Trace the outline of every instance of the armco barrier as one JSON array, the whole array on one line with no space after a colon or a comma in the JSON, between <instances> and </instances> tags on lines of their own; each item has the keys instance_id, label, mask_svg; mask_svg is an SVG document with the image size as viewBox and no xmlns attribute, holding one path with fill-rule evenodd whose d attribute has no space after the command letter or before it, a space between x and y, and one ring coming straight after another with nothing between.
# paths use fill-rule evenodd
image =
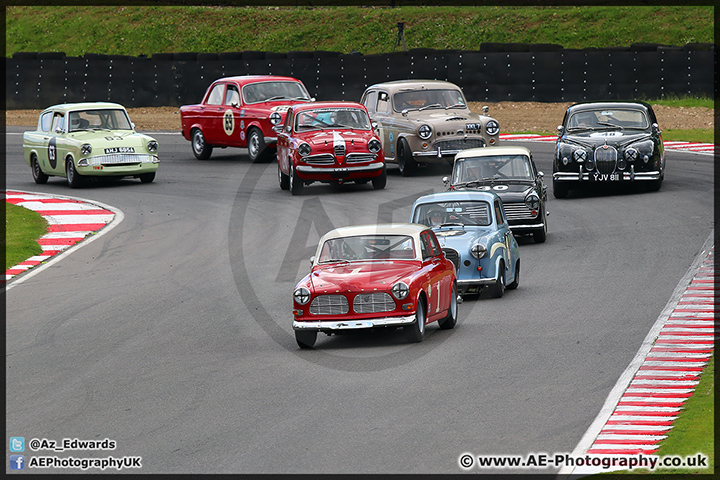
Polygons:
<instances>
[{"instance_id":1,"label":"armco barrier","mask_svg":"<svg viewBox=\"0 0 720 480\"><path fill-rule=\"evenodd\" d=\"M112 101L131 107L174 106L199 102L208 85L217 78L233 75L258 74L288 75L302 80L317 100L358 100L366 87L375 83L409 78L440 79L448 80L462 87L469 101L530 101L553 102L607 99L660 98L664 96L714 96L715 44L690 44L680 47L652 44L634 44L628 47L567 49L551 44L518 44L482 43L479 50L443 50L423 49L368 55L321 51L295 51L280 53L254 51L209 53L184 52L155 54L150 57L90 54L79 57L68 57L62 52L20 52L6 59L6 105L7 109L42 108L55 103L89 101Z\"/></svg>"}]
</instances>

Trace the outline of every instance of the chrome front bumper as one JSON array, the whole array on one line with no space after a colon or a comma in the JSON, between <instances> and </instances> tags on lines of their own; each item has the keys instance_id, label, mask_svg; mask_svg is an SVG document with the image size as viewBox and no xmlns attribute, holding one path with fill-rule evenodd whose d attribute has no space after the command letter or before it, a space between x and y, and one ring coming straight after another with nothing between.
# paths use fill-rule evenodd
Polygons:
<instances>
[{"instance_id":1,"label":"chrome front bumper","mask_svg":"<svg viewBox=\"0 0 720 480\"><path fill-rule=\"evenodd\" d=\"M294 320L292 326L294 330L336 331L339 330L353 330L380 327L409 325L416 321L416 314L407 316L391 317L387 317L372 319L337 321L329 321L301 322Z\"/></svg>"},{"instance_id":2,"label":"chrome front bumper","mask_svg":"<svg viewBox=\"0 0 720 480\"><path fill-rule=\"evenodd\" d=\"M341 173L370 172L381 170L385 165L381 162L375 162L368 165L352 167L320 167L300 165L296 167L296 170L301 173L311 174L318 173L324 174Z\"/></svg>"},{"instance_id":3,"label":"chrome front bumper","mask_svg":"<svg viewBox=\"0 0 720 480\"><path fill-rule=\"evenodd\" d=\"M591 176L600 175L610 175L608 174L601 174L594 172L581 171L579 172L557 172L553 173L553 180L558 181L591 181ZM648 181L659 180L661 177L661 172L657 171L641 172L636 172L632 168L630 172L623 171L619 172L622 176L622 181ZM600 183L613 183L612 181L594 180Z\"/></svg>"}]
</instances>

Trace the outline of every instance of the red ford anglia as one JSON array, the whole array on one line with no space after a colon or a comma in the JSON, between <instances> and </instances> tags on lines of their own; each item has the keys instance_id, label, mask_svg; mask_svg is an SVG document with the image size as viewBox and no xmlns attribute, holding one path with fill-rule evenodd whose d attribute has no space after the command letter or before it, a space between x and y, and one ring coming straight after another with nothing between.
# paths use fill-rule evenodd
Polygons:
<instances>
[{"instance_id":1,"label":"red ford anglia","mask_svg":"<svg viewBox=\"0 0 720 480\"><path fill-rule=\"evenodd\" d=\"M292 194L299 194L305 185L317 182L340 184L349 182L364 183L371 181L374 189L381 189L385 187L387 179L383 152L379 138L374 130L365 107L357 102L334 101L336 102L317 102L291 106L288 110L284 123L274 128L278 133L277 145L278 177L281 189L290 190Z\"/></svg>"},{"instance_id":2,"label":"red ford anglia","mask_svg":"<svg viewBox=\"0 0 720 480\"><path fill-rule=\"evenodd\" d=\"M200 104L182 106L180 110L182 133L185 139L191 141L192 150L196 158L203 160L209 158L214 147L234 147L247 148L252 162L271 161L274 157L277 138L272 126L283 123L286 112L290 105L313 101L302 82L297 79L289 77L264 75L251 76L236 76L221 78L212 83L206 92Z\"/></svg>"},{"instance_id":3,"label":"red ford anglia","mask_svg":"<svg viewBox=\"0 0 720 480\"><path fill-rule=\"evenodd\" d=\"M451 329L456 325L458 302L455 265L445 257L435 235L429 227L417 224L380 224L337 228L327 233L321 238L312 262L311 272L297 284L293 293L293 327L298 345L302 348L310 348L315 344L318 331L330 334L351 330L391 327L404 329L409 342L421 342L428 324L437 321L440 329Z\"/></svg>"}]
</instances>

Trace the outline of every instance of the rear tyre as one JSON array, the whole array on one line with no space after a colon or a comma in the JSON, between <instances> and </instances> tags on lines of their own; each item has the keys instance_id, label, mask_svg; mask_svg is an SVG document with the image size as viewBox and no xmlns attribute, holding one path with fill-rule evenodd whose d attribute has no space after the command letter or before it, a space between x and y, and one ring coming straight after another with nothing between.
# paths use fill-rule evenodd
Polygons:
<instances>
[{"instance_id":1,"label":"rear tyre","mask_svg":"<svg viewBox=\"0 0 720 480\"><path fill-rule=\"evenodd\" d=\"M447 317L439 322L439 327L442 329L452 329L456 325L457 319L457 310L458 306L457 297L457 288L456 284L453 284L452 295L449 308Z\"/></svg>"},{"instance_id":2,"label":"rear tyre","mask_svg":"<svg viewBox=\"0 0 720 480\"><path fill-rule=\"evenodd\" d=\"M308 349L313 347L316 341L317 337L317 331L295 331L296 342L300 348L304 349Z\"/></svg>"},{"instance_id":3,"label":"rear tyre","mask_svg":"<svg viewBox=\"0 0 720 480\"><path fill-rule=\"evenodd\" d=\"M34 154L31 159L31 163L32 175L35 183L39 184L43 184L47 183L49 176L42 172L37 158Z\"/></svg>"},{"instance_id":4,"label":"rear tyre","mask_svg":"<svg viewBox=\"0 0 720 480\"><path fill-rule=\"evenodd\" d=\"M202 160L208 159L211 155L213 148L212 146L207 144L204 137L202 131L198 128L193 129L191 136L191 142L193 153L197 159Z\"/></svg>"},{"instance_id":5,"label":"rear tyre","mask_svg":"<svg viewBox=\"0 0 720 480\"><path fill-rule=\"evenodd\" d=\"M423 300L419 299L417 304L416 311L416 322L405 327L404 328L408 341L414 343L418 343L422 341L425 333L425 306Z\"/></svg>"}]
</instances>

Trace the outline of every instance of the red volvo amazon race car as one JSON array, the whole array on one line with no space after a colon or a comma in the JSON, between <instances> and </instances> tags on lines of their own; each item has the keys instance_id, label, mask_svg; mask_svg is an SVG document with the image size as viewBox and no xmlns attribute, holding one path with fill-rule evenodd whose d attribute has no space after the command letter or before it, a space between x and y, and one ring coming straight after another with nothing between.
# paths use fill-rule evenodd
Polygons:
<instances>
[{"instance_id":1,"label":"red volvo amazon race car","mask_svg":"<svg viewBox=\"0 0 720 480\"><path fill-rule=\"evenodd\" d=\"M302 348L310 348L315 344L318 331L330 334L361 329L403 327L410 342L421 342L428 323L437 321L440 329L451 329L456 325L458 302L455 265L446 258L433 231L425 225L413 224L380 224L337 228L327 233L320 239L315 255L311 260L311 272L297 284L293 293L293 327L298 345Z\"/></svg>"},{"instance_id":2,"label":"red volvo amazon race car","mask_svg":"<svg viewBox=\"0 0 720 480\"><path fill-rule=\"evenodd\" d=\"M207 90L200 104L181 106L180 111L183 138L191 141L192 150L196 158L204 160L210 157L214 147L234 147L247 148L252 162L271 161L274 157L277 138L272 126L283 123L286 112L290 105L314 101L301 81L291 77L263 75L225 77L214 81Z\"/></svg>"},{"instance_id":3,"label":"red volvo amazon race car","mask_svg":"<svg viewBox=\"0 0 720 480\"><path fill-rule=\"evenodd\" d=\"M294 105L289 108L283 124L274 128L278 135L277 144L278 178L281 189L290 190L293 195L300 193L305 185L317 182L340 184L349 182L364 183L371 181L374 189L381 189L385 187L387 179L383 152L379 138L374 130L365 106L356 102L334 101Z\"/></svg>"}]
</instances>

